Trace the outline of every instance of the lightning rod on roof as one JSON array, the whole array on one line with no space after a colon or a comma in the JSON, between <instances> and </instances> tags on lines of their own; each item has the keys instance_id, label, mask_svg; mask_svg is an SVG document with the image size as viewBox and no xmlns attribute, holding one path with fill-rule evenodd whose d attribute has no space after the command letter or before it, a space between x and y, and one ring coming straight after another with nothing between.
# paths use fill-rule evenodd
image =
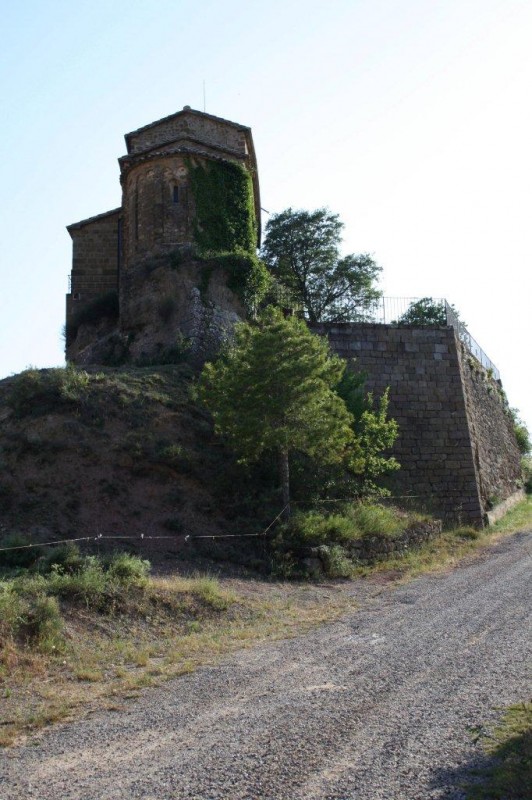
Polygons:
<instances>
[{"instance_id":1,"label":"lightning rod on roof","mask_svg":"<svg viewBox=\"0 0 532 800\"><path fill-rule=\"evenodd\" d=\"M206 112L206 93L205 80L203 80L203 111Z\"/></svg>"}]
</instances>

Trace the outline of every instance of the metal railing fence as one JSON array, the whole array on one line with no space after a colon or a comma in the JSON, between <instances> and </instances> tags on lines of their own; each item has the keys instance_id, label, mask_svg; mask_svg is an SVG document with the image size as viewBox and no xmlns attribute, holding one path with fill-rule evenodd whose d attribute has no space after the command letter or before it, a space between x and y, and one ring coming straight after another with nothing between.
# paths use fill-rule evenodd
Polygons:
<instances>
[{"instance_id":1,"label":"metal railing fence","mask_svg":"<svg viewBox=\"0 0 532 800\"><path fill-rule=\"evenodd\" d=\"M445 298L419 297L386 297L382 296L369 306L361 308L359 312L350 313L349 318L342 321L355 323L364 322L372 324L380 324L414 326L448 326L454 328L459 339L471 354L491 375L496 380L500 380L500 373L496 366L486 354L459 318L455 310Z\"/></svg>"}]
</instances>

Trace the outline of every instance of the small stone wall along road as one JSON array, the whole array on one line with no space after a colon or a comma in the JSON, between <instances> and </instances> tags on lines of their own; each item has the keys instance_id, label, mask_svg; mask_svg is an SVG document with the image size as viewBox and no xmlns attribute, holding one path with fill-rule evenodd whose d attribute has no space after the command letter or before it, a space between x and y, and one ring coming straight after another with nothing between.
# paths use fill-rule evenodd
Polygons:
<instances>
[{"instance_id":1,"label":"small stone wall along road","mask_svg":"<svg viewBox=\"0 0 532 800\"><path fill-rule=\"evenodd\" d=\"M424 577L402 587L387 589L366 602L360 611L299 638L262 645L227 658L223 663L148 691L121 713L102 713L73 724L59 726L26 745L0 753L0 799L27 798L75 800L215 800L349 800L412 800L432 798L462 798L463 773L483 757L469 730L495 717L491 708L526 699L530 646L530 593L527 586L531 563L532 535L521 533L505 540L475 560L446 574Z\"/></svg>"}]
</instances>

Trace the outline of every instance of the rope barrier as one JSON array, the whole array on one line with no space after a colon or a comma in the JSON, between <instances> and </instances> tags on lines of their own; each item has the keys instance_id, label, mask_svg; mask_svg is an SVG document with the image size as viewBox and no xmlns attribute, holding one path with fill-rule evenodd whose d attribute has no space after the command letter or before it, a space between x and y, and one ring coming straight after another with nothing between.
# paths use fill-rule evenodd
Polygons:
<instances>
[{"instance_id":1,"label":"rope barrier","mask_svg":"<svg viewBox=\"0 0 532 800\"><path fill-rule=\"evenodd\" d=\"M112 540L137 540L141 541L150 540L166 540L177 541L176 537L168 536L156 536L141 534L136 536L132 535L110 536L99 534L96 536L90 536L64 539L47 542L5 547L0 547L0 552L37 548L52 546L69 542L92 541L98 542ZM278 519L282 516L288 506L288 503L262 532L253 534L230 534L196 535L197 536L187 535L183 538L185 543L193 539L206 539L237 538L258 537L265 536Z\"/></svg>"},{"instance_id":2,"label":"rope barrier","mask_svg":"<svg viewBox=\"0 0 532 800\"><path fill-rule=\"evenodd\" d=\"M91 541L97 542L115 540L141 541L161 540L178 541L177 537L161 535L157 536L141 534L137 535L99 535L55 540L50 542L36 543L6 547L0 547L0 552L4 552L59 545L72 542ZM309 501L293 501L285 505L264 530L258 533L240 534L186 535L182 541L186 542L197 539L204 539L255 538L264 537L285 512L289 505L301 505ZM345 499L326 499L319 501L314 501L313 504L337 503L353 502ZM383 499L415 499L423 496L411 495L393 496Z\"/></svg>"}]
</instances>

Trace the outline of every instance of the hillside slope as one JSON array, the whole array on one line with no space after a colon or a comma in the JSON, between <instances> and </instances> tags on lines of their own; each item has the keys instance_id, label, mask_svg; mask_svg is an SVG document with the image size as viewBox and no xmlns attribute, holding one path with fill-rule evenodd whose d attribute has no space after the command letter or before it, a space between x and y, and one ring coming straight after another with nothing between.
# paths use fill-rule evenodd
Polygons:
<instances>
[{"instance_id":1,"label":"hillside slope","mask_svg":"<svg viewBox=\"0 0 532 800\"><path fill-rule=\"evenodd\" d=\"M184 536L234 532L240 516L250 518L253 525L252 505L234 495L242 472L214 436L209 416L193 399L193 373L186 364L144 368L124 368L81 371L72 369L30 370L0 382L0 537L17 530L31 535L36 541L59 537L104 536L166 536L158 541L158 550L172 549L183 541Z\"/></svg>"}]
</instances>

